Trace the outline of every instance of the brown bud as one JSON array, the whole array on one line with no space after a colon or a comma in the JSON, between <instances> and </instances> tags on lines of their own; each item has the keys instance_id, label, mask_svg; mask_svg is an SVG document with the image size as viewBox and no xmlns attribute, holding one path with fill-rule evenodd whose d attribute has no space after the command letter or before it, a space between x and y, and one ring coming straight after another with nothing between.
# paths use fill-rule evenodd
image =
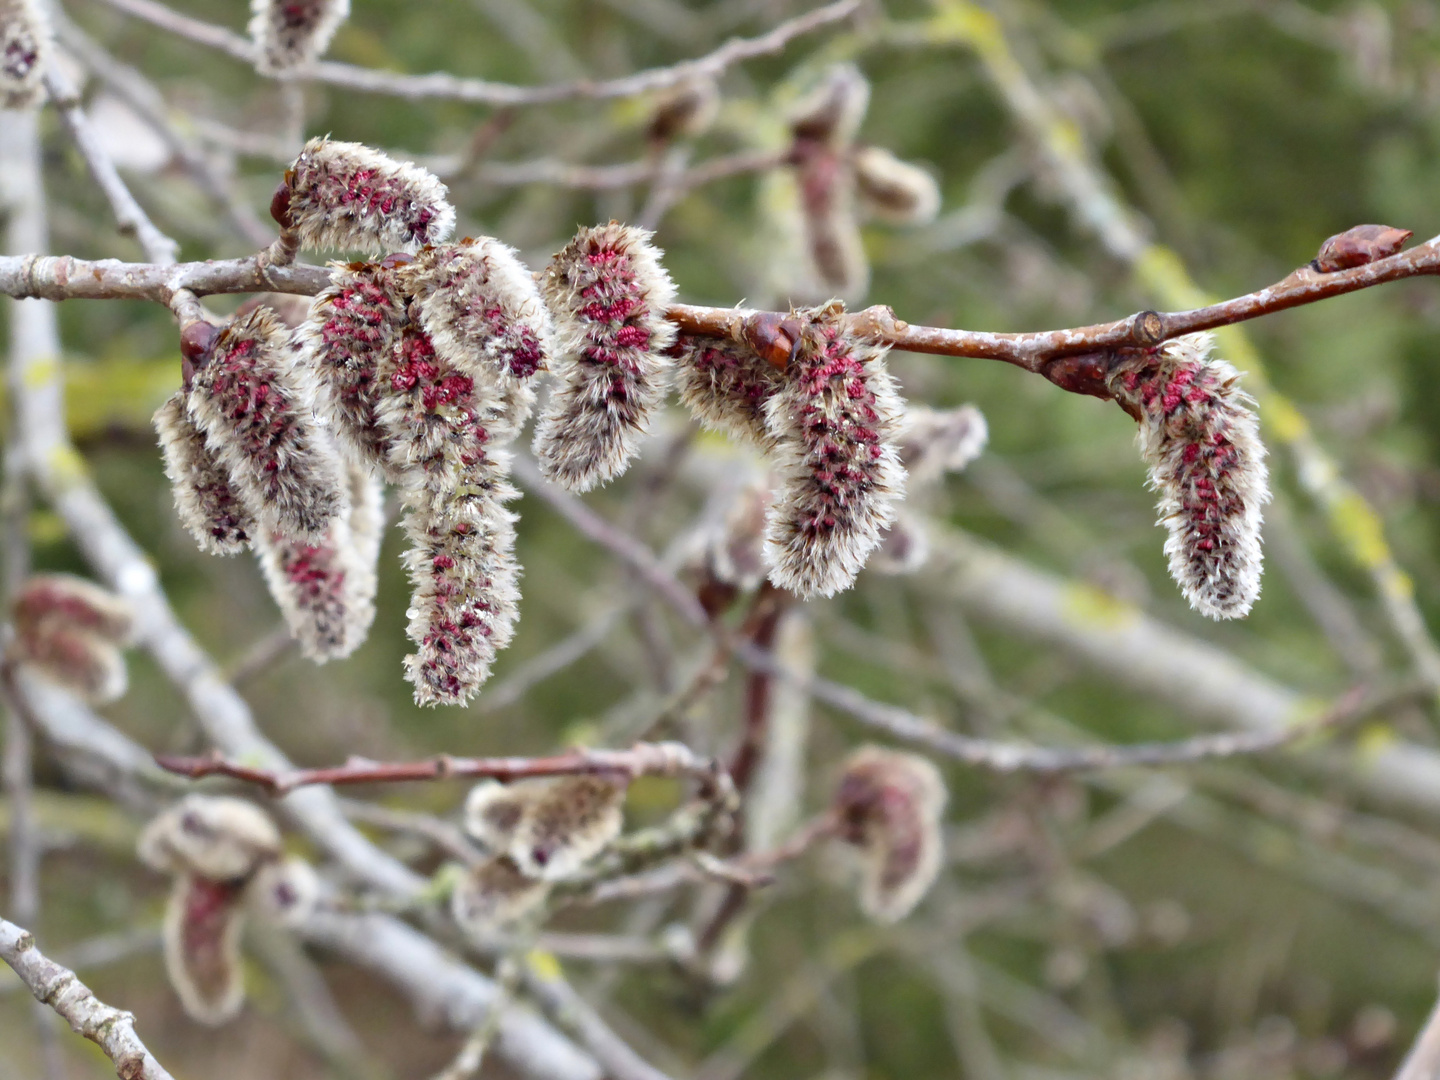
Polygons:
<instances>
[{"instance_id":1,"label":"brown bud","mask_svg":"<svg viewBox=\"0 0 1440 1080\"><path fill-rule=\"evenodd\" d=\"M273 194L269 209L272 218L284 229L288 230L293 228L293 221L290 210L291 197L292 193L288 180L282 180Z\"/></svg>"},{"instance_id":2,"label":"brown bud","mask_svg":"<svg viewBox=\"0 0 1440 1080\"><path fill-rule=\"evenodd\" d=\"M189 386L196 370L204 366L209 358L215 341L219 333L219 328L202 320L196 320L187 324L182 328L180 336L180 349L182 357L182 374L185 386Z\"/></svg>"},{"instance_id":3,"label":"brown bud","mask_svg":"<svg viewBox=\"0 0 1440 1080\"><path fill-rule=\"evenodd\" d=\"M783 371L794 357L801 345L801 329L798 320L777 313L761 312L746 319L741 333L745 342L777 369Z\"/></svg>"},{"instance_id":4,"label":"brown bud","mask_svg":"<svg viewBox=\"0 0 1440 1080\"><path fill-rule=\"evenodd\" d=\"M1410 231L1382 225L1367 224L1356 226L1344 232L1330 237L1322 245L1318 255L1310 265L1316 272L1326 273L1366 265L1377 260L1396 254L1414 233Z\"/></svg>"}]
</instances>

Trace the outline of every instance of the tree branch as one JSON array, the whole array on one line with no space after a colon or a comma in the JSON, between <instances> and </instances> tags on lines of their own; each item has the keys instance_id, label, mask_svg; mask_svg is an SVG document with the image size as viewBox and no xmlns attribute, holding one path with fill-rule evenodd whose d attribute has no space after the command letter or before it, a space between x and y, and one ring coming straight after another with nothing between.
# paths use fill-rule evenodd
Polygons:
<instances>
[{"instance_id":1,"label":"tree branch","mask_svg":"<svg viewBox=\"0 0 1440 1080\"><path fill-rule=\"evenodd\" d=\"M150 1053L136 1033L132 1014L104 1004L68 969L45 957L36 946L33 935L0 917L0 956L20 977L38 1000L48 1005L67 1021L75 1032L96 1043L114 1063L117 1076L124 1080L172 1080L171 1076Z\"/></svg>"}]
</instances>

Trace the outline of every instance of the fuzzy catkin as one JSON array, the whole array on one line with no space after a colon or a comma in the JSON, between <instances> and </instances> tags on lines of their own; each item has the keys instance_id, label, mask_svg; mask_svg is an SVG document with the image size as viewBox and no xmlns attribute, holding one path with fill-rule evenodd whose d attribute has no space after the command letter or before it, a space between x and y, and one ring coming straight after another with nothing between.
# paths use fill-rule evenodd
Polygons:
<instances>
[{"instance_id":1,"label":"fuzzy catkin","mask_svg":"<svg viewBox=\"0 0 1440 1080\"><path fill-rule=\"evenodd\" d=\"M347 508L340 460L326 432L316 423L312 414L313 396L289 341L289 333L266 308L259 308L222 329L204 366L195 375L188 398L188 410L215 460L227 471L232 489L261 530L313 542L322 540L331 522Z\"/></svg>"},{"instance_id":2,"label":"fuzzy catkin","mask_svg":"<svg viewBox=\"0 0 1440 1080\"><path fill-rule=\"evenodd\" d=\"M833 803L840 820L841 838L861 849L860 903L863 911L878 922L894 922L908 914L930 888L943 862L941 819L947 799L944 783L934 764L918 755L867 745L852 753L845 764Z\"/></svg>"},{"instance_id":3,"label":"fuzzy catkin","mask_svg":"<svg viewBox=\"0 0 1440 1080\"><path fill-rule=\"evenodd\" d=\"M306 145L287 174L289 221L303 248L365 251L376 254L396 250L411 251L447 240L456 220L443 183L426 169L409 162L401 162L359 143L313 138Z\"/></svg>"},{"instance_id":4,"label":"fuzzy catkin","mask_svg":"<svg viewBox=\"0 0 1440 1080\"><path fill-rule=\"evenodd\" d=\"M59 625L90 634L109 645L122 646L130 643L135 632L133 607L118 595L86 579L63 573L33 574L23 582L11 604L11 618L17 634L22 635L44 631L47 627Z\"/></svg>"},{"instance_id":5,"label":"fuzzy catkin","mask_svg":"<svg viewBox=\"0 0 1440 1080\"><path fill-rule=\"evenodd\" d=\"M931 174L918 166L900 160L890 151L878 146L867 146L855 150L852 160L857 193L863 205L878 218L898 224L915 225L928 223L935 219L941 206L941 194L937 183Z\"/></svg>"},{"instance_id":6,"label":"fuzzy catkin","mask_svg":"<svg viewBox=\"0 0 1440 1080\"><path fill-rule=\"evenodd\" d=\"M575 775L523 782L525 786L534 786L537 792L521 816L511 837L509 853L522 873L542 880L560 880L568 877L605 849L621 833L627 786L621 779L597 775Z\"/></svg>"},{"instance_id":7,"label":"fuzzy catkin","mask_svg":"<svg viewBox=\"0 0 1440 1080\"><path fill-rule=\"evenodd\" d=\"M765 410L767 428L775 442L774 459L780 486L767 516L766 553L772 583L803 598L829 596L850 586L895 516L895 504L903 495L906 476L894 443L904 406L894 382L884 367L884 351L850 336L840 322L838 305L796 313L803 338L787 368L783 385L768 400Z\"/></svg>"},{"instance_id":8,"label":"fuzzy catkin","mask_svg":"<svg viewBox=\"0 0 1440 1080\"><path fill-rule=\"evenodd\" d=\"M537 426L534 451L546 477L570 490L582 493L621 474L633 458L656 410L662 405L671 364L665 352L673 342L675 330L664 315L675 296L674 286L660 262L660 252L650 243L650 231L614 223L584 229L551 260L542 277L541 290L556 323L555 387Z\"/></svg>"},{"instance_id":9,"label":"fuzzy catkin","mask_svg":"<svg viewBox=\"0 0 1440 1080\"><path fill-rule=\"evenodd\" d=\"M670 352L675 361L675 383L681 401L704 426L765 450L773 449L774 439L765 423L765 404L782 383L782 374L747 344L681 332Z\"/></svg>"},{"instance_id":10,"label":"fuzzy catkin","mask_svg":"<svg viewBox=\"0 0 1440 1080\"><path fill-rule=\"evenodd\" d=\"M239 798L191 794L165 809L148 823L138 839L137 852L142 862L158 871L177 874L187 873L213 880L227 881L246 878L262 864L279 856L282 841L271 817L253 804Z\"/></svg>"},{"instance_id":11,"label":"fuzzy catkin","mask_svg":"<svg viewBox=\"0 0 1440 1080\"><path fill-rule=\"evenodd\" d=\"M383 491L366 466L349 465L349 514L334 520L324 538L317 543L292 540L282 534L272 534L256 545L263 574L268 587L303 655L318 663L347 656L364 642L375 615L376 569L383 525Z\"/></svg>"},{"instance_id":12,"label":"fuzzy catkin","mask_svg":"<svg viewBox=\"0 0 1440 1080\"><path fill-rule=\"evenodd\" d=\"M1204 333L1173 339L1152 352L1122 360L1107 380L1114 395L1139 415L1138 445L1149 468L1149 485L1159 493L1157 511L1169 534L1164 548L1172 576L1191 605L1202 614L1219 620L1246 616L1259 595L1263 560L1261 545L1262 506L1270 500L1265 454L1252 399L1238 386L1239 373L1225 361L1210 356L1214 336Z\"/></svg>"},{"instance_id":13,"label":"fuzzy catkin","mask_svg":"<svg viewBox=\"0 0 1440 1080\"><path fill-rule=\"evenodd\" d=\"M243 882L212 880L184 873L175 879L165 912L162 930L164 959L168 978L188 1016L200 1024L219 1027L235 1017L243 1007L245 995L239 939L244 925Z\"/></svg>"},{"instance_id":14,"label":"fuzzy catkin","mask_svg":"<svg viewBox=\"0 0 1440 1080\"><path fill-rule=\"evenodd\" d=\"M546 368L553 333L550 317L532 275L512 249L491 237L482 237L423 250L414 262L399 269L399 274L418 304L418 322L429 335L437 353L459 369L470 372L476 380L477 399L474 406L494 445L514 439L534 408L536 375Z\"/></svg>"},{"instance_id":15,"label":"fuzzy catkin","mask_svg":"<svg viewBox=\"0 0 1440 1080\"><path fill-rule=\"evenodd\" d=\"M188 414L186 390L179 390L156 413L153 420L162 450L166 475L171 484L174 504L181 523L204 553L224 556L233 555L247 548L256 532L255 520L232 488L228 477L207 446L205 437Z\"/></svg>"},{"instance_id":16,"label":"fuzzy catkin","mask_svg":"<svg viewBox=\"0 0 1440 1080\"><path fill-rule=\"evenodd\" d=\"M91 703L104 704L121 698L127 689L127 673L120 647L129 643L133 632L133 610L123 599L88 581L66 574L33 575L23 583L10 609L15 634L8 651L12 660Z\"/></svg>"},{"instance_id":17,"label":"fuzzy catkin","mask_svg":"<svg viewBox=\"0 0 1440 1080\"><path fill-rule=\"evenodd\" d=\"M549 884L522 874L511 858L500 856L488 860L470 869L457 885L451 895L451 913L455 921L466 933L482 939L519 921L541 904L548 894Z\"/></svg>"},{"instance_id":18,"label":"fuzzy catkin","mask_svg":"<svg viewBox=\"0 0 1440 1080\"><path fill-rule=\"evenodd\" d=\"M47 16L36 0L0 0L0 105L7 109L24 109L38 104L43 96L43 75L53 50L53 33Z\"/></svg>"},{"instance_id":19,"label":"fuzzy catkin","mask_svg":"<svg viewBox=\"0 0 1440 1080\"><path fill-rule=\"evenodd\" d=\"M252 0L249 33L258 50L257 67L262 73L272 74L303 66L319 58L327 49L335 33L350 13L350 0Z\"/></svg>"},{"instance_id":20,"label":"fuzzy catkin","mask_svg":"<svg viewBox=\"0 0 1440 1080\"><path fill-rule=\"evenodd\" d=\"M331 285L315 298L308 317L296 334L307 371L317 386L317 404L343 447L355 458L383 471L389 469L390 441L375 412L383 388L378 384L380 364L408 322L407 298L398 281L395 267L385 263L332 264Z\"/></svg>"}]
</instances>

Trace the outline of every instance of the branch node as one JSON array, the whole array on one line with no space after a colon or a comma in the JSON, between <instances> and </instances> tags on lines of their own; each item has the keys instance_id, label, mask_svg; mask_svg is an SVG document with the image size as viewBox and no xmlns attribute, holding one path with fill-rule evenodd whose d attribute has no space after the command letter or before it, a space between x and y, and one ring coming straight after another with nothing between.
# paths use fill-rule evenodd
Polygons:
<instances>
[{"instance_id":1,"label":"branch node","mask_svg":"<svg viewBox=\"0 0 1440 1080\"><path fill-rule=\"evenodd\" d=\"M1154 311L1148 310L1137 313L1130 320L1130 333L1133 341L1139 346L1148 348L1157 345L1165 339L1166 321L1163 315Z\"/></svg>"}]
</instances>

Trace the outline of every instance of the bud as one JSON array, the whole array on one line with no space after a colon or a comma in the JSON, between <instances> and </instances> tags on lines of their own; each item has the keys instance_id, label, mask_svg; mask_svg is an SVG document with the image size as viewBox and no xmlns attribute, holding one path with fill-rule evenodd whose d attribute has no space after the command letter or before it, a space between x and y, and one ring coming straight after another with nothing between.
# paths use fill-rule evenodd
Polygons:
<instances>
[{"instance_id":1,"label":"bud","mask_svg":"<svg viewBox=\"0 0 1440 1080\"><path fill-rule=\"evenodd\" d=\"M895 520L882 536L880 545L869 560L868 569L888 575L903 575L915 573L923 567L930 557L932 547L928 532L923 521L902 509L897 512Z\"/></svg>"},{"instance_id":2,"label":"bud","mask_svg":"<svg viewBox=\"0 0 1440 1080\"><path fill-rule=\"evenodd\" d=\"M772 583L803 598L830 595L849 587L895 516L894 503L902 496L906 477L893 441L905 406L884 364L884 350L868 345L844 329L838 304L795 313L801 337L782 386L766 403L766 424L774 440L779 489L767 519L766 549Z\"/></svg>"},{"instance_id":3,"label":"bud","mask_svg":"<svg viewBox=\"0 0 1440 1080\"><path fill-rule=\"evenodd\" d=\"M252 0L249 33L258 50L257 69L266 74L274 74L309 64L320 57L327 49L338 27L349 15L349 0Z\"/></svg>"},{"instance_id":4,"label":"bud","mask_svg":"<svg viewBox=\"0 0 1440 1080\"><path fill-rule=\"evenodd\" d=\"M901 161L888 150L875 146L867 146L855 150L852 161L858 194L865 207L878 218L898 224L912 225L929 223L935 219L940 209L941 197L938 185L931 174L918 166Z\"/></svg>"},{"instance_id":5,"label":"bud","mask_svg":"<svg viewBox=\"0 0 1440 1080\"><path fill-rule=\"evenodd\" d=\"M34 574L26 580L12 603L11 615L17 634L42 633L52 626L63 626L90 634L111 645L124 646L131 642L134 632L134 614L130 604L115 594L85 579L69 574Z\"/></svg>"},{"instance_id":6,"label":"bud","mask_svg":"<svg viewBox=\"0 0 1440 1080\"><path fill-rule=\"evenodd\" d=\"M823 80L796 103L789 112L792 135L795 139L816 141L834 148L844 148L854 141L868 109L870 94L870 83L854 64L838 63L829 68Z\"/></svg>"},{"instance_id":7,"label":"bud","mask_svg":"<svg viewBox=\"0 0 1440 1080\"><path fill-rule=\"evenodd\" d=\"M413 683L418 705L465 704L488 678L495 655L509 643L517 615L519 567L514 558L514 516L503 505L517 494L507 482L497 479L478 487L464 517L456 518L410 509L403 524L411 545L403 558L413 584L407 633L418 650L405 658L406 678Z\"/></svg>"},{"instance_id":8,"label":"bud","mask_svg":"<svg viewBox=\"0 0 1440 1080\"><path fill-rule=\"evenodd\" d=\"M584 229L552 260L542 276L542 292L556 322L556 384L537 427L534 449L545 476L572 491L584 492L621 474L634 455L654 413L663 403L670 362L664 354L673 341L675 331L664 315L676 292L647 230L612 223Z\"/></svg>"},{"instance_id":9,"label":"bud","mask_svg":"<svg viewBox=\"0 0 1440 1080\"><path fill-rule=\"evenodd\" d=\"M207 360L194 376L188 402L190 415L205 436L207 447L228 473L231 487L263 531L282 533L297 540L319 541L345 506L341 466L332 444L312 416L312 395L297 364L285 328L264 307L231 323L220 333Z\"/></svg>"},{"instance_id":10,"label":"bud","mask_svg":"<svg viewBox=\"0 0 1440 1080\"><path fill-rule=\"evenodd\" d=\"M234 1018L242 1008L245 996L239 943L244 921L243 882L217 881L183 873L176 878L166 908L163 926L163 949L168 977L185 1011L194 1021L209 1026L220 1026Z\"/></svg>"},{"instance_id":11,"label":"bud","mask_svg":"<svg viewBox=\"0 0 1440 1080\"><path fill-rule=\"evenodd\" d=\"M8 654L11 659L93 704L103 704L122 698L127 687L127 673L119 646L129 643L133 632L133 614L127 602L94 584L68 574L37 575L25 581L10 610L15 632Z\"/></svg>"},{"instance_id":12,"label":"bud","mask_svg":"<svg viewBox=\"0 0 1440 1080\"><path fill-rule=\"evenodd\" d=\"M961 471L981 454L988 442L988 428L983 414L973 404L947 410L937 410L918 405L910 405L905 413L897 440L901 463L906 467L911 491L939 483L945 474Z\"/></svg>"},{"instance_id":13,"label":"bud","mask_svg":"<svg viewBox=\"0 0 1440 1080\"><path fill-rule=\"evenodd\" d=\"M677 389L682 402L704 426L765 450L771 449L774 441L765 424L765 403L780 384L781 376L776 367L745 343L682 333L670 351L676 362Z\"/></svg>"},{"instance_id":14,"label":"bud","mask_svg":"<svg viewBox=\"0 0 1440 1080\"><path fill-rule=\"evenodd\" d=\"M521 872L531 877L551 881L568 877L605 849L621 832L627 784L617 778L597 775L578 775L520 782L514 787L533 786L535 792L516 826L510 844L510 854Z\"/></svg>"},{"instance_id":15,"label":"bud","mask_svg":"<svg viewBox=\"0 0 1440 1080\"><path fill-rule=\"evenodd\" d=\"M357 459L382 470L388 468L390 443L375 414L379 395L378 366L392 348L401 329L408 323L407 299L396 277L396 267L382 263L332 264L331 286L315 298L308 318L297 334L305 367L317 385L317 403L322 415L327 417L338 441Z\"/></svg>"},{"instance_id":16,"label":"bud","mask_svg":"<svg viewBox=\"0 0 1440 1080\"><path fill-rule=\"evenodd\" d=\"M451 910L453 919L467 934L481 938L510 926L535 910L546 898L550 887L546 883L524 875L510 858L501 856L486 861L470 869L457 885L451 895Z\"/></svg>"},{"instance_id":17,"label":"bud","mask_svg":"<svg viewBox=\"0 0 1440 1080\"><path fill-rule=\"evenodd\" d=\"M1210 357L1214 337L1206 332L1169 340L1156 350L1129 356L1116 365L1107 382L1114 396L1139 419L1138 444L1149 469L1149 485L1160 493L1156 511L1170 533L1165 546L1171 574L1191 606L1215 620L1245 616L1259 595L1262 564L1261 538L1262 507L1270 498L1264 452L1252 399L1238 387L1239 374L1229 363Z\"/></svg>"},{"instance_id":18,"label":"bud","mask_svg":"<svg viewBox=\"0 0 1440 1080\"><path fill-rule=\"evenodd\" d=\"M550 319L532 275L512 249L490 237L424 250L413 264L399 269L403 281L419 303L418 321L431 338L437 353L459 370L471 373L477 384L476 412L494 443L512 440L530 415L535 399L534 376L545 367L552 331Z\"/></svg>"},{"instance_id":19,"label":"bud","mask_svg":"<svg viewBox=\"0 0 1440 1080\"><path fill-rule=\"evenodd\" d=\"M179 390L157 411L153 421L158 433L164 459L166 476L170 480L175 508L182 524L203 552L215 555L234 555L248 546L256 530L253 518L233 491L225 471L217 462L206 445L205 437L191 419L186 405L187 391Z\"/></svg>"},{"instance_id":20,"label":"bud","mask_svg":"<svg viewBox=\"0 0 1440 1080\"><path fill-rule=\"evenodd\" d=\"M377 254L397 249L410 251L446 240L454 227L455 211L446 199L447 189L434 175L414 163L397 161L362 144L314 137L306 145L286 176L290 193L288 214L302 247L309 249L361 250Z\"/></svg>"},{"instance_id":21,"label":"bud","mask_svg":"<svg viewBox=\"0 0 1440 1080\"><path fill-rule=\"evenodd\" d=\"M53 51L53 34L49 21L40 5L33 0L0 0L0 105L7 109L23 109L36 105L44 94L43 75Z\"/></svg>"},{"instance_id":22,"label":"bud","mask_svg":"<svg viewBox=\"0 0 1440 1080\"><path fill-rule=\"evenodd\" d=\"M378 558L383 526L383 488L366 467L352 463L347 468L349 483L349 515L335 520L320 543L312 544L272 534L256 547L267 586L304 656L318 663L347 656L364 642L374 618Z\"/></svg>"},{"instance_id":23,"label":"bud","mask_svg":"<svg viewBox=\"0 0 1440 1080\"><path fill-rule=\"evenodd\" d=\"M943 861L943 841L940 824L948 793L937 769L930 761L917 755L866 745L848 757L832 803L840 823L840 838L861 850L860 907L871 918L886 923L898 921L910 912L933 883Z\"/></svg>"},{"instance_id":24,"label":"bud","mask_svg":"<svg viewBox=\"0 0 1440 1080\"><path fill-rule=\"evenodd\" d=\"M261 864L279 857L282 838L268 814L243 799L194 794L187 796L152 819L140 835L137 848L140 859L149 867L162 872L191 874L213 881L246 880Z\"/></svg>"},{"instance_id":25,"label":"bud","mask_svg":"<svg viewBox=\"0 0 1440 1080\"><path fill-rule=\"evenodd\" d=\"M683 82L662 92L652 103L650 117L646 125L646 138L653 143L664 143L701 134L710 127L719 113L720 99L718 87L713 79L703 78Z\"/></svg>"},{"instance_id":26,"label":"bud","mask_svg":"<svg viewBox=\"0 0 1440 1080\"><path fill-rule=\"evenodd\" d=\"M1387 226L1370 224L1356 226L1342 233L1331 236L1323 243L1316 258L1310 265L1318 272L1329 273L1364 265L1398 253L1413 234L1409 231Z\"/></svg>"},{"instance_id":27,"label":"bud","mask_svg":"<svg viewBox=\"0 0 1440 1080\"><path fill-rule=\"evenodd\" d=\"M304 922L319 904L321 888L319 877L309 863L298 857L290 856L283 859L266 863L257 870L245 890L245 899L248 909L260 918L278 926L292 928Z\"/></svg>"},{"instance_id":28,"label":"bud","mask_svg":"<svg viewBox=\"0 0 1440 1080\"><path fill-rule=\"evenodd\" d=\"M464 810L463 825L466 832L492 852L503 852L508 848L518 825L538 792L534 787L522 783L506 785L494 780L486 780L473 787L467 797Z\"/></svg>"}]
</instances>

